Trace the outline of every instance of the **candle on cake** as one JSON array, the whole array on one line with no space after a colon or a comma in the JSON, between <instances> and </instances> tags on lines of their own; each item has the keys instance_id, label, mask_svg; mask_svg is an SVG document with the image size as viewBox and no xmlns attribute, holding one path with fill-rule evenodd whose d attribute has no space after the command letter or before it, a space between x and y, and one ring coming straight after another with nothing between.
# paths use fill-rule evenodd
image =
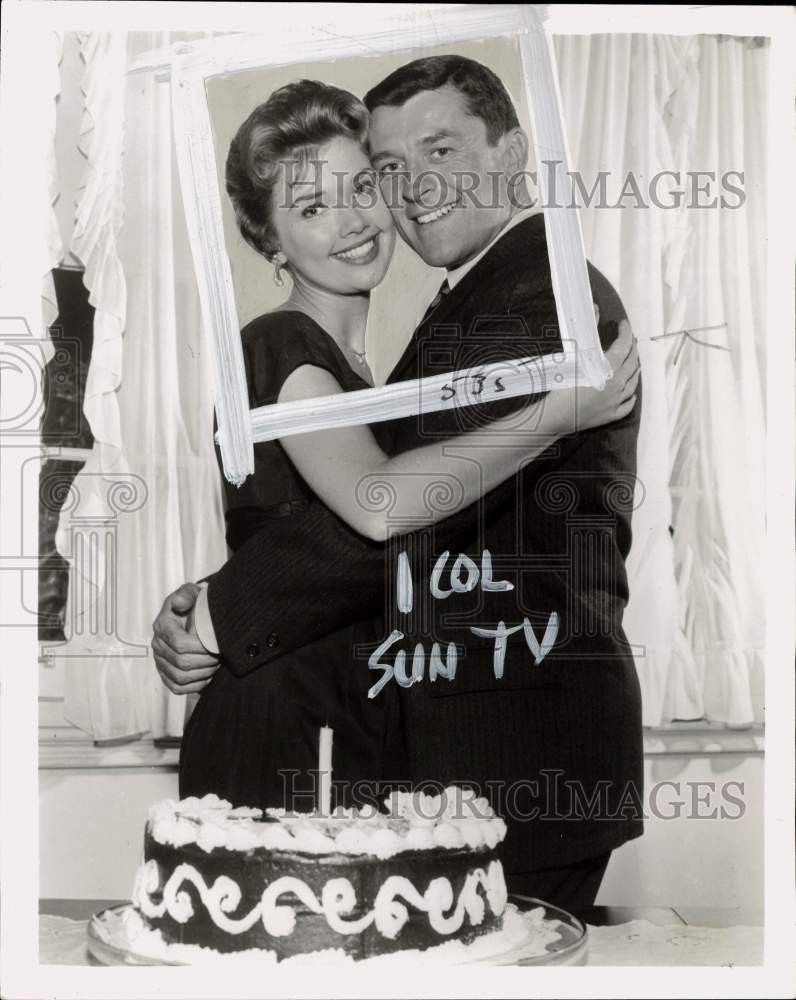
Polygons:
<instances>
[{"instance_id":1,"label":"candle on cake","mask_svg":"<svg viewBox=\"0 0 796 1000\"><path fill-rule=\"evenodd\" d=\"M318 811L321 816L329 816L331 812L332 749L333 730L326 725L320 728L319 743L318 788Z\"/></svg>"}]
</instances>

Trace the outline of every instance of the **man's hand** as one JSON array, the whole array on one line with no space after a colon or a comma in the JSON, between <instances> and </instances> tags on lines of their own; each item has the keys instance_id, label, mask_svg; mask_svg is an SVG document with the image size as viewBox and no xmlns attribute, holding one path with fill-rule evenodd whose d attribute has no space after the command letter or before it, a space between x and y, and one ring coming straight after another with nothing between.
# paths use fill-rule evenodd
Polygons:
<instances>
[{"instance_id":1,"label":"man's hand","mask_svg":"<svg viewBox=\"0 0 796 1000\"><path fill-rule=\"evenodd\" d=\"M163 682L174 694L187 694L202 691L219 666L219 658L208 653L200 641L193 625L193 609L201 588L193 583L185 583L166 598L160 612L153 623L153 636L152 647L157 668Z\"/></svg>"},{"instance_id":2,"label":"man's hand","mask_svg":"<svg viewBox=\"0 0 796 1000\"><path fill-rule=\"evenodd\" d=\"M595 428L624 419L636 406L640 370L637 343L628 320L621 320L617 338L605 354L613 373L602 390L579 386L550 393L545 400L545 419L563 435Z\"/></svg>"}]
</instances>

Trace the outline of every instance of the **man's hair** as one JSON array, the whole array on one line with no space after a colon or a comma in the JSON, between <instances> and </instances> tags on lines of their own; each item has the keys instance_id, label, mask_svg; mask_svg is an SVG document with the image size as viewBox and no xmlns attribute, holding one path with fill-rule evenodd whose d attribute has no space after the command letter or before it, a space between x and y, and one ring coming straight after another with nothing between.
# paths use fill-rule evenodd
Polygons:
<instances>
[{"instance_id":1,"label":"man's hair","mask_svg":"<svg viewBox=\"0 0 796 1000\"><path fill-rule=\"evenodd\" d=\"M315 81L299 80L276 90L267 101L256 107L239 129L231 143L226 162L226 190L233 204L239 229L246 242L270 261L276 253L278 245L272 223L273 193L285 160L303 166L317 158L319 147L338 137L345 137L363 146L368 122L368 113L360 100L347 91Z\"/></svg>"},{"instance_id":2,"label":"man's hair","mask_svg":"<svg viewBox=\"0 0 796 1000\"><path fill-rule=\"evenodd\" d=\"M497 75L488 68L474 60L455 55L425 57L415 60L394 71L365 95L364 102L369 112L384 106L399 107L421 92L436 90L450 85L465 97L469 114L482 120L486 127L488 143L493 146L510 130L519 126L517 114L507 90Z\"/></svg>"}]
</instances>

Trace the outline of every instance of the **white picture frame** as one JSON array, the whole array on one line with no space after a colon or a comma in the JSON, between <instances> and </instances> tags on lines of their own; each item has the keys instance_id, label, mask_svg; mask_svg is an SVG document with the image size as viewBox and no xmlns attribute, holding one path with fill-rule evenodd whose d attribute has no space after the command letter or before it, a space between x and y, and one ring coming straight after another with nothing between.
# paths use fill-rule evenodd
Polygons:
<instances>
[{"instance_id":1,"label":"white picture frame","mask_svg":"<svg viewBox=\"0 0 796 1000\"><path fill-rule=\"evenodd\" d=\"M373 4L338 12L334 34L312 24L270 25L268 35L232 34L176 46L164 56L160 71L170 75L176 157L206 336L213 358L217 435L225 476L233 484L241 484L254 468L253 443L319 429L373 422L492 400L489 375L500 373L499 399L582 384L602 388L611 372L598 337L578 212L573 208L572 183L553 52L539 9L531 5L463 5L429 11L381 14ZM216 155L206 84L214 76L261 68L405 51L415 58L428 46L500 37L517 36L532 128L532 146L546 163L542 193L551 272L563 350L554 354L478 367L478 400L464 392L449 399L441 388L453 378L465 385L474 372L461 371L334 396L249 409L239 322L229 260L226 252ZM545 198L547 190L557 192L557 197ZM346 30L339 30L341 16Z\"/></svg>"}]
</instances>

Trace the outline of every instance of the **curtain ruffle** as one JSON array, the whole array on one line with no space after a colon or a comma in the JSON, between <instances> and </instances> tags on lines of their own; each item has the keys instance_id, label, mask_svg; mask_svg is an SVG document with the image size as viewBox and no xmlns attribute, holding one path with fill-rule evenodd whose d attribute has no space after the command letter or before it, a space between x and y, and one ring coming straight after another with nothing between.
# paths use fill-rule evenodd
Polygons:
<instances>
[{"instance_id":1,"label":"curtain ruffle","mask_svg":"<svg viewBox=\"0 0 796 1000\"><path fill-rule=\"evenodd\" d=\"M123 223L124 92L126 61L126 34L113 32L80 35L80 43L85 69L83 93L85 101L79 148L87 160L77 208L75 228L70 249L85 267L84 282L95 310L93 347L84 400L84 410L95 440L94 452L84 471L84 487L89 485L88 474L126 471L122 457L122 442L116 394L122 380L122 342L127 308L125 279L117 251L117 239Z\"/></svg>"},{"instance_id":2,"label":"curtain ruffle","mask_svg":"<svg viewBox=\"0 0 796 1000\"><path fill-rule=\"evenodd\" d=\"M127 35L118 31L79 35L81 57L85 65L83 83L84 106L79 147L85 161L70 252L84 265L84 281L94 310L93 344L84 397L84 410L95 441L92 452L72 486L73 501L62 513L56 543L70 563L72 571L66 614L67 644L58 654L65 657L65 717L98 740L138 736L150 727L144 700L135 681L134 657L146 657L146 646L129 643L120 635L118 610L125 598L117 535L119 517L141 502L140 488L132 478L123 450L118 400L123 373L123 339L127 309L127 287L116 244L123 224L123 166L125 127L124 107Z\"/></svg>"},{"instance_id":3,"label":"curtain ruffle","mask_svg":"<svg viewBox=\"0 0 796 1000\"><path fill-rule=\"evenodd\" d=\"M86 163L71 251L86 265L85 280L95 309L94 342L84 407L97 443L76 482L77 502L61 525L68 529L73 571L67 622L73 625L65 677L65 716L97 740L135 738L142 734L180 736L186 711L186 699L169 694L157 675L150 650L151 624L164 597L181 583L208 575L226 556L218 471L213 450L213 411L208 352L204 349L201 316L173 165L169 87L151 75L127 77L128 51L166 47L172 39L164 32L157 35L81 35L81 49L85 63L85 107L80 140Z\"/></svg>"}]
</instances>

